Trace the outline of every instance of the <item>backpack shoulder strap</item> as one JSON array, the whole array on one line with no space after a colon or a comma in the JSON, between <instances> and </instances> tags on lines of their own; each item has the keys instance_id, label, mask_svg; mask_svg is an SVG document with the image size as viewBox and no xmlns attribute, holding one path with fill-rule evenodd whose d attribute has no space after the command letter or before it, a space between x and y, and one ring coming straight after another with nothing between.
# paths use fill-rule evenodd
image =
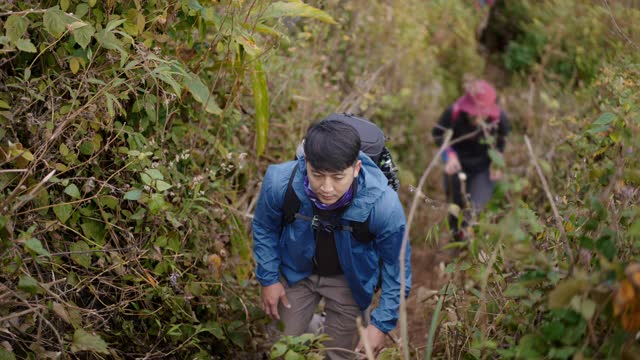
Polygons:
<instances>
[{"instance_id":1,"label":"backpack shoulder strap","mask_svg":"<svg viewBox=\"0 0 640 360\"><path fill-rule=\"evenodd\" d=\"M351 221L351 227L350 231L352 232L354 238L358 241L362 243L368 243L372 242L375 238L375 234L371 233L369 229L369 217L363 222L359 222Z\"/></svg>"},{"instance_id":2,"label":"backpack shoulder strap","mask_svg":"<svg viewBox=\"0 0 640 360\"><path fill-rule=\"evenodd\" d=\"M298 167L296 163L290 176L287 186L284 199L282 213L283 211L283 225L290 224L295 220L295 216L298 211L300 207L300 201L296 194L292 184Z\"/></svg>"}]
</instances>

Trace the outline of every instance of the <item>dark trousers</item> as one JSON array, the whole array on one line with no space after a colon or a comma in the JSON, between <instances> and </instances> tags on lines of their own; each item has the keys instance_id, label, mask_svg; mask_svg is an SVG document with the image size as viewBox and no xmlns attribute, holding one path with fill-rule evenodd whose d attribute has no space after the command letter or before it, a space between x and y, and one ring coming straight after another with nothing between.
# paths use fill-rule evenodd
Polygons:
<instances>
[{"instance_id":1,"label":"dark trousers","mask_svg":"<svg viewBox=\"0 0 640 360\"><path fill-rule=\"evenodd\" d=\"M472 212L481 210L492 197L494 186L494 182L490 180L490 172L488 168L484 170L473 172L465 172L466 176L466 181L461 181L458 173L451 175L444 174L444 184L448 203L457 205L458 211L454 211L450 206L448 221L453 234L455 235L459 234L461 224L463 229L472 215Z\"/></svg>"}]
</instances>

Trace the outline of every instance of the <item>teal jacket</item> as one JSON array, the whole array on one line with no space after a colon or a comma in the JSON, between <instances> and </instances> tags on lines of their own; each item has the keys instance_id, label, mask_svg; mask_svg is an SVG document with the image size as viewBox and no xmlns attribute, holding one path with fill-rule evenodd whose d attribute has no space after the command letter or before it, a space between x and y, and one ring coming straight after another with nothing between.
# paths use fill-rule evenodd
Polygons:
<instances>
[{"instance_id":1,"label":"teal jacket","mask_svg":"<svg viewBox=\"0 0 640 360\"><path fill-rule=\"evenodd\" d=\"M359 158L363 162L358 178L357 194L341 218L347 226L350 221L365 222L369 217L369 230L376 238L368 244L357 241L349 231L335 231L335 237L339 260L355 301L363 311L369 307L382 270L381 298L378 305L371 314L371 323L385 333L395 328L398 317L400 298L400 267L399 256L406 223L405 214L396 192L387 185L388 180L370 158L361 152ZM288 182L294 166L298 167L292 186L301 202L299 214L313 216L312 204L304 192L303 179L307 172L304 159L269 166L264 178L252 225L254 245L254 255L257 263L256 276L263 287L277 283L281 274L291 286L312 274L315 248L314 232L309 221L297 219L290 224L283 225L282 209ZM411 281L410 248L408 245L405 260L406 288L405 297L409 293Z\"/></svg>"}]
</instances>

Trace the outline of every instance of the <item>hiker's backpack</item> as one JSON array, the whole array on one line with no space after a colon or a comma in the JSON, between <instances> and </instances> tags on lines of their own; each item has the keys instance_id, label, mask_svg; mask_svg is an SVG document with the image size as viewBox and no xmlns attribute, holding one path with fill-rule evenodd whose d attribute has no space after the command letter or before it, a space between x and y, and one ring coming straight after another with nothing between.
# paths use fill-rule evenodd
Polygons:
<instances>
[{"instance_id":1,"label":"hiker's backpack","mask_svg":"<svg viewBox=\"0 0 640 360\"><path fill-rule=\"evenodd\" d=\"M397 174L397 169L393 161L389 150L385 145L385 136L381 129L375 124L365 119L357 117L351 114L343 113L335 113L326 118L328 120L337 120L342 121L354 127L359 133L361 140L361 151L370 157L378 166L388 179L388 184L395 192L399 187L399 180ZM298 167L294 166L288 182L283 205L283 226L291 223L297 219L309 221L314 229L332 232L337 231L350 231L355 239L363 243L368 243L375 239L375 235L369 231L369 218L364 222L359 222L351 221L349 225L327 223L316 216L311 217L304 215L298 213L300 206L300 201L295 193L292 184ZM304 155L302 142L296 152L296 158L300 158Z\"/></svg>"}]
</instances>

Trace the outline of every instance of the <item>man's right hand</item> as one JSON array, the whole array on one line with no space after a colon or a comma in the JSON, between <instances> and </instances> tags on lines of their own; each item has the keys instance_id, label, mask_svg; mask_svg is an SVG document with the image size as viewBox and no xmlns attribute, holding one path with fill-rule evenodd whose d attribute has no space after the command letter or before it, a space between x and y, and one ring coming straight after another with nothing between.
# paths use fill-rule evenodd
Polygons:
<instances>
[{"instance_id":1,"label":"man's right hand","mask_svg":"<svg viewBox=\"0 0 640 360\"><path fill-rule=\"evenodd\" d=\"M445 173L448 175L452 175L458 172L462 169L458 157L452 154L448 156L447 161L445 165Z\"/></svg>"},{"instance_id":2,"label":"man's right hand","mask_svg":"<svg viewBox=\"0 0 640 360\"><path fill-rule=\"evenodd\" d=\"M285 290L282 284L279 282L268 286L262 287L262 292L263 308L267 315L274 319L279 320L278 305L279 301L282 301L283 305L287 308L291 307L286 296Z\"/></svg>"}]
</instances>

